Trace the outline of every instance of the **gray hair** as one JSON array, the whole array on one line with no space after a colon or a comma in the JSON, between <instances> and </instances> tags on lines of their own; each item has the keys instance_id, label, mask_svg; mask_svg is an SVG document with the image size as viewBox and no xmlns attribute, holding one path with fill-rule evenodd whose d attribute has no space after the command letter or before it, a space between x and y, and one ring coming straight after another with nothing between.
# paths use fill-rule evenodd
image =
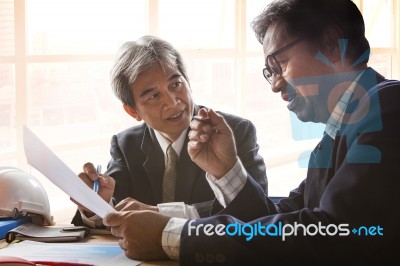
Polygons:
<instances>
[{"instance_id":1,"label":"gray hair","mask_svg":"<svg viewBox=\"0 0 400 266\"><path fill-rule=\"evenodd\" d=\"M131 90L131 86L142 72L155 65L160 65L163 69L168 68L177 68L188 82L189 82L185 65L181 54L169 43L155 36L144 36L136 41L127 42L122 45L118 52L113 66L111 72L111 84L114 94L120 99L123 104L134 106L135 104Z\"/></svg>"}]
</instances>

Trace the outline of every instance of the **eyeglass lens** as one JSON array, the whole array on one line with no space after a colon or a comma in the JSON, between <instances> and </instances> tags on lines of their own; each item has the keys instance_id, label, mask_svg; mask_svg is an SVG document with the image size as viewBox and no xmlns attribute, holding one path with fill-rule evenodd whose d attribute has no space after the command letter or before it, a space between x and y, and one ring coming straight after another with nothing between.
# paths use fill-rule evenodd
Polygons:
<instances>
[{"instance_id":1,"label":"eyeglass lens","mask_svg":"<svg viewBox=\"0 0 400 266\"><path fill-rule=\"evenodd\" d=\"M271 71L275 74L280 75L281 73L281 69L279 64L275 58L276 57L270 56L269 56L267 60L268 65ZM272 77L272 72L271 75Z\"/></svg>"}]
</instances>

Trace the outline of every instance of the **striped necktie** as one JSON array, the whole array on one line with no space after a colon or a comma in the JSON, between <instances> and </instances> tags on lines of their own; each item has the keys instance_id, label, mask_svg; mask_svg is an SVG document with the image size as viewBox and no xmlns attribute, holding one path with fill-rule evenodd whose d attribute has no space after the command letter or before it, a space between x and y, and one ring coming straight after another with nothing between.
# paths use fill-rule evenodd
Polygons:
<instances>
[{"instance_id":1,"label":"striped necktie","mask_svg":"<svg viewBox=\"0 0 400 266\"><path fill-rule=\"evenodd\" d=\"M171 144L170 144L167 149L166 154L167 157L164 175L163 180L163 202L171 202L175 201L175 185L177 177L177 166L178 156Z\"/></svg>"}]
</instances>

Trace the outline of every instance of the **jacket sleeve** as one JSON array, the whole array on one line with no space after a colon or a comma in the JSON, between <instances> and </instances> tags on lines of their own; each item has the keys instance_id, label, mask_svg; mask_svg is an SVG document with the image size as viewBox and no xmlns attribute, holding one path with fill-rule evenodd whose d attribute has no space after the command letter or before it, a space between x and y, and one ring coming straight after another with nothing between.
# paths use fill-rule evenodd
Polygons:
<instances>
[{"instance_id":1,"label":"jacket sleeve","mask_svg":"<svg viewBox=\"0 0 400 266\"><path fill-rule=\"evenodd\" d=\"M268 184L266 170L266 168L263 157L259 154L259 146L257 142L256 128L250 120L242 119L234 125L230 125L234 134L237 150L238 156L246 170L249 174L261 187L264 191L267 196L268 194Z\"/></svg>"},{"instance_id":2,"label":"jacket sleeve","mask_svg":"<svg viewBox=\"0 0 400 266\"><path fill-rule=\"evenodd\" d=\"M390 260L398 260L400 232L398 224L400 217L399 201L400 171L398 164L398 153L400 149L400 109L397 101L400 97L400 86L398 82L396 86L390 86L378 94L374 89L358 102L359 108L352 116L356 120L350 121L345 130L341 131L340 142L334 144L333 162L335 166L322 171L332 171L332 176L321 193L317 207L287 206L288 212L259 215L263 208L269 211L262 199L248 198L243 194L242 204L232 201L231 210L227 208L216 216L187 222L182 232L180 250L181 265L196 265L211 261L220 265L287 265L291 264L330 265L369 265L390 264ZM306 201L314 194L321 180L316 179L312 186L308 181L298 188ZM244 213L250 218L252 210L259 217L249 222L241 220ZM223 230L229 226L231 234ZM314 173L319 174L318 169L313 169Z\"/></svg>"},{"instance_id":3,"label":"jacket sleeve","mask_svg":"<svg viewBox=\"0 0 400 266\"><path fill-rule=\"evenodd\" d=\"M114 135L111 140L111 144L110 151L111 158L108 164L105 174L110 176L114 178L116 182L115 192L113 196L116 202L117 203L126 198L130 196L129 188L131 187L130 181L130 175L126 160L122 151L121 150L117 135Z\"/></svg>"}]
</instances>

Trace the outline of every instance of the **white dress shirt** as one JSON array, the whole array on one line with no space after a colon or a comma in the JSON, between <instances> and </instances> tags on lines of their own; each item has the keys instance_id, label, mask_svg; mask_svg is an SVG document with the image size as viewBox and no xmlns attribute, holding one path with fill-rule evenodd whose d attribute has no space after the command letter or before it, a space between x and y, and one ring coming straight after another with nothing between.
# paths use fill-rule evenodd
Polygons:
<instances>
[{"instance_id":1,"label":"white dress shirt","mask_svg":"<svg viewBox=\"0 0 400 266\"><path fill-rule=\"evenodd\" d=\"M183 145L187 134L187 130L189 129L185 129L181 134L176 141L172 143L172 145L179 158L183 147ZM166 138L158 131L154 130L157 140L160 145L164 155L165 161L165 165L166 163L166 151L168 147L171 142Z\"/></svg>"}]
</instances>

